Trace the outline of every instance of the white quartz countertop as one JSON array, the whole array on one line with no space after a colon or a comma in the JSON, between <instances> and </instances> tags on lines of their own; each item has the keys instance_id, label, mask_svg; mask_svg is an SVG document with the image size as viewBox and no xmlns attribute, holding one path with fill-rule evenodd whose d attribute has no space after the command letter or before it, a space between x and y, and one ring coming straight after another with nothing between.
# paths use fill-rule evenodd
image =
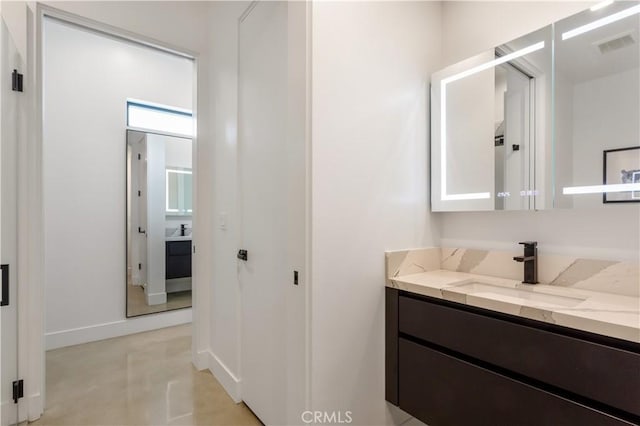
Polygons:
<instances>
[{"instance_id":1,"label":"white quartz countertop","mask_svg":"<svg viewBox=\"0 0 640 426\"><path fill-rule=\"evenodd\" d=\"M444 270L432 271L393 277L388 280L387 286L418 294L442 299L513 315L635 342L640 343L640 298L567 287L563 287L539 284L533 285L523 284L519 281L474 274Z\"/></svg>"},{"instance_id":2,"label":"white quartz countertop","mask_svg":"<svg viewBox=\"0 0 640 426\"><path fill-rule=\"evenodd\" d=\"M192 236L188 235L190 236L178 236L166 237L166 241L188 241L192 240Z\"/></svg>"}]
</instances>

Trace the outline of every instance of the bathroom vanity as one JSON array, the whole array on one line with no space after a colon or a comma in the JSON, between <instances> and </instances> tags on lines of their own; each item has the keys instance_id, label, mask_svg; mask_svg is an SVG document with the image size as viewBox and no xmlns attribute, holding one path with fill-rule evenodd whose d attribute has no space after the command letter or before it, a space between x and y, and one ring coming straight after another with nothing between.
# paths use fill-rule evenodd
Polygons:
<instances>
[{"instance_id":1,"label":"bathroom vanity","mask_svg":"<svg viewBox=\"0 0 640 426\"><path fill-rule=\"evenodd\" d=\"M168 239L166 242L166 259L165 263L166 273L166 279L188 278L192 276L192 243L191 239L186 239Z\"/></svg>"},{"instance_id":2,"label":"bathroom vanity","mask_svg":"<svg viewBox=\"0 0 640 426\"><path fill-rule=\"evenodd\" d=\"M638 346L631 343L459 304L396 289L386 288L387 331L387 372L386 399L429 425L497 424L539 425L564 424L596 424L601 425L632 424L640 419L640 351Z\"/></svg>"},{"instance_id":3,"label":"bathroom vanity","mask_svg":"<svg viewBox=\"0 0 640 426\"><path fill-rule=\"evenodd\" d=\"M485 425L506 424L529 425L613 425L636 424L640 423L640 299L636 296L599 292L582 288L523 284L518 280L461 271L468 262L461 255L458 268L451 268L450 260L459 250L435 249L387 253L387 285L385 289L386 319L386 400L429 425ZM488 258L497 270L508 270L500 261L510 258L507 253L491 252L471 269L488 270ZM632 271L617 281L628 279L630 289L638 266L621 262L611 266L605 276L612 276L616 270ZM546 266L563 262L573 265L581 263L557 257L543 260ZM576 285L588 286L599 279L592 277ZM478 258L478 251L467 251L468 257Z\"/></svg>"}]
</instances>

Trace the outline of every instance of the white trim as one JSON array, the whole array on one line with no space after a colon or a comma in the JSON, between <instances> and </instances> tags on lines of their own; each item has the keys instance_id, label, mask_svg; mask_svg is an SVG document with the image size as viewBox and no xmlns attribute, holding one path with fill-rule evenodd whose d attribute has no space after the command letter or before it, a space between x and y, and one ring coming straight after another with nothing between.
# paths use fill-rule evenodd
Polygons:
<instances>
[{"instance_id":1,"label":"white trim","mask_svg":"<svg viewBox=\"0 0 640 426\"><path fill-rule=\"evenodd\" d=\"M47 333L45 334L46 342L46 350L48 350L106 339L117 337L189 323L192 321L192 309L182 309L173 311L159 313L154 315L148 315L122 320L65 330Z\"/></svg>"},{"instance_id":2,"label":"white trim","mask_svg":"<svg viewBox=\"0 0 640 426\"><path fill-rule=\"evenodd\" d=\"M146 299L147 303L149 306L167 303L167 293L165 292L159 292L157 293L147 293L146 295Z\"/></svg>"},{"instance_id":3,"label":"white trim","mask_svg":"<svg viewBox=\"0 0 640 426\"><path fill-rule=\"evenodd\" d=\"M199 371L206 370L204 369L209 369L209 352L205 350L193 353L192 362L195 368Z\"/></svg>"},{"instance_id":4,"label":"white trim","mask_svg":"<svg viewBox=\"0 0 640 426\"><path fill-rule=\"evenodd\" d=\"M98 21L58 9L54 7L40 3L37 3L39 14L38 20L44 17L48 17L62 22L68 24L78 26L90 31L100 33L105 36L131 42L178 56L190 59L197 59L198 53L185 48L177 47L173 45L120 28Z\"/></svg>"},{"instance_id":5,"label":"white trim","mask_svg":"<svg viewBox=\"0 0 640 426\"><path fill-rule=\"evenodd\" d=\"M208 357L208 368L214 376L233 400L234 402L238 403L242 401L241 388L241 379L237 378L231 371L215 354L210 351L205 352Z\"/></svg>"},{"instance_id":6,"label":"white trim","mask_svg":"<svg viewBox=\"0 0 640 426\"><path fill-rule=\"evenodd\" d=\"M313 162L312 151L313 147L312 136L312 122L313 64L313 2L305 2L306 8L306 97L305 147L306 164L305 189L305 270L304 279L306 283L304 287L305 295L305 381L305 409L310 410L312 403L312 319L312 302L311 298L312 284L312 251L313 228L312 224L313 200L313 189L312 168Z\"/></svg>"},{"instance_id":7,"label":"white trim","mask_svg":"<svg viewBox=\"0 0 640 426\"><path fill-rule=\"evenodd\" d=\"M189 114L193 119L193 112L192 110L170 105L163 104L134 98L127 98L126 102L128 107L130 103L131 104L136 104L136 106L144 106L152 108L158 108L163 109L170 113L173 112L184 113ZM194 58L188 58L192 60ZM193 136L189 136L190 139Z\"/></svg>"},{"instance_id":8,"label":"white trim","mask_svg":"<svg viewBox=\"0 0 640 426\"><path fill-rule=\"evenodd\" d=\"M150 129L126 125L126 130L128 130L143 133L172 137L191 140L193 143L195 140L195 136L181 134L168 132L164 131L160 131L157 129Z\"/></svg>"},{"instance_id":9,"label":"white trim","mask_svg":"<svg viewBox=\"0 0 640 426\"><path fill-rule=\"evenodd\" d=\"M27 418L29 422L35 421L41 416L42 412L42 407L44 407L42 394L37 393L26 396L27 404ZM19 416L22 417L21 413Z\"/></svg>"}]
</instances>

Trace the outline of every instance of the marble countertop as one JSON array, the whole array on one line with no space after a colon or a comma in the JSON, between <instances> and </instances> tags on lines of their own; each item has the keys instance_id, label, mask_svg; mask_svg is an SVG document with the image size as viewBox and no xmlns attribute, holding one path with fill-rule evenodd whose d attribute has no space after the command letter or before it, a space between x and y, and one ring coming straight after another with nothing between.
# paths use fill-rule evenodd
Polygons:
<instances>
[{"instance_id":1,"label":"marble countertop","mask_svg":"<svg viewBox=\"0 0 640 426\"><path fill-rule=\"evenodd\" d=\"M387 286L414 293L433 297L554 324L635 342L640 343L640 298L568 287L562 287L539 284L533 285L523 284L519 281L482 275L438 269L431 271L392 277L387 282Z\"/></svg>"},{"instance_id":2,"label":"marble countertop","mask_svg":"<svg viewBox=\"0 0 640 426\"><path fill-rule=\"evenodd\" d=\"M165 240L168 241L188 241L192 240L192 236L190 235L188 236L178 236L166 237Z\"/></svg>"}]
</instances>

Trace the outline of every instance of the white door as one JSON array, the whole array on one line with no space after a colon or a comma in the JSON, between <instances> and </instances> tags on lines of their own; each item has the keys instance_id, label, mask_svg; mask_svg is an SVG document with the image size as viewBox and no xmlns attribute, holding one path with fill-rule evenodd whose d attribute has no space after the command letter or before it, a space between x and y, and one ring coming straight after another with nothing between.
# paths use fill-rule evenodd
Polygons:
<instances>
[{"instance_id":1,"label":"white door","mask_svg":"<svg viewBox=\"0 0 640 426\"><path fill-rule=\"evenodd\" d=\"M287 238L287 167L286 144L287 104L287 2L258 2L253 9L239 24L239 170L241 225L241 248L247 250L247 261L239 260L239 275L242 297L241 360L242 398L263 423L270 425L286 424L286 285L291 282L286 262Z\"/></svg>"},{"instance_id":2,"label":"white door","mask_svg":"<svg viewBox=\"0 0 640 426\"><path fill-rule=\"evenodd\" d=\"M13 401L13 382L17 380L18 366L17 348L18 344L17 321L17 282L16 275L17 247L17 176L19 125L19 109L23 94L12 89L12 76L14 68L20 74L25 67L3 17L0 23L0 125L1 129L0 144L0 262L2 266L2 304L0 311L0 426L18 424L18 404Z\"/></svg>"}]
</instances>

